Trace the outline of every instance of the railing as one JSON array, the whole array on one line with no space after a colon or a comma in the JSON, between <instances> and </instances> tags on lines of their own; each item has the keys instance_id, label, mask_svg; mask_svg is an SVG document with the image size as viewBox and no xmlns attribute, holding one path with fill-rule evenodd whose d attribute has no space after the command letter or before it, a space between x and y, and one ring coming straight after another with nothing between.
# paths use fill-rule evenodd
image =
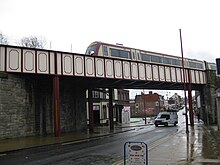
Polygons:
<instances>
[{"instance_id":1,"label":"railing","mask_svg":"<svg viewBox=\"0 0 220 165\"><path fill-rule=\"evenodd\" d=\"M133 61L121 59L112 58L104 57L97 57L80 54L48 50L39 49L35 49L5 45L0 45L0 71L7 72L14 72L27 73L57 75L73 76L94 77L100 78L119 79L131 80L148 81L155 81L168 82L183 83L183 71L181 67L168 66L159 64L148 63L137 61ZM185 69L185 75L187 84L191 79L191 83L196 84L206 84L206 78L205 71L199 70Z\"/></svg>"}]
</instances>

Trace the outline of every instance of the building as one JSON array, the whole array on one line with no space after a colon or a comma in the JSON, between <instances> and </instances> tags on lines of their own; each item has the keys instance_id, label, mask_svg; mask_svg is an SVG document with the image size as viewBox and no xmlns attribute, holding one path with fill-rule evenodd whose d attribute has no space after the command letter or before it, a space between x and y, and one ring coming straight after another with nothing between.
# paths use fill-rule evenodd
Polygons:
<instances>
[{"instance_id":1,"label":"building","mask_svg":"<svg viewBox=\"0 0 220 165\"><path fill-rule=\"evenodd\" d=\"M169 109L167 108L171 109L178 110L183 103L183 98L182 100L181 96L179 96L176 92L174 95L169 98L168 102L168 106L166 106L166 109Z\"/></svg>"},{"instance_id":2,"label":"building","mask_svg":"<svg viewBox=\"0 0 220 165\"><path fill-rule=\"evenodd\" d=\"M141 117L152 116L156 116L160 111L164 109L164 101L162 96L156 93L152 93L152 91L150 91L149 94L140 93L142 94L140 95L136 95L135 100L135 104L134 109L130 110L132 111L132 117Z\"/></svg>"},{"instance_id":3,"label":"building","mask_svg":"<svg viewBox=\"0 0 220 165\"><path fill-rule=\"evenodd\" d=\"M108 89L100 88L96 88L98 89L93 89L92 93L93 109L94 123L95 125L99 125L108 124L109 120L109 96ZM129 102L129 90L118 89L114 89L113 102L113 113L114 121L120 123L122 123L122 111L124 107L130 107ZM87 123L89 123L89 119L88 102L87 105Z\"/></svg>"}]
</instances>

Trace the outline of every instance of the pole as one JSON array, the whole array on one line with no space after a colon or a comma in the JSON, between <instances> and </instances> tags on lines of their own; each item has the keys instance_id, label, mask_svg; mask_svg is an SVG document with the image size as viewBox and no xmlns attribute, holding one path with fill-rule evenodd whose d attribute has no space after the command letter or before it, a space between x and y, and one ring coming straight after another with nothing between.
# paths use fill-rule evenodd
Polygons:
<instances>
[{"instance_id":1,"label":"pole","mask_svg":"<svg viewBox=\"0 0 220 165\"><path fill-rule=\"evenodd\" d=\"M55 137L60 137L61 133L60 120L60 103L59 88L59 78L56 74L53 79L53 83L54 97L54 127Z\"/></svg>"},{"instance_id":2,"label":"pole","mask_svg":"<svg viewBox=\"0 0 220 165\"><path fill-rule=\"evenodd\" d=\"M93 106L92 91L92 90L90 87L88 90L88 103L89 107L88 105L89 109L89 128L90 132L94 132L94 119Z\"/></svg>"},{"instance_id":3,"label":"pole","mask_svg":"<svg viewBox=\"0 0 220 165\"><path fill-rule=\"evenodd\" d=\"M113 121L114 123L113 114L113 92L114 92L112 88L109 88L109 116L110 126L110 130L114 130L114 124Z\"/></svg>"},{"instance_id":4,"label":"pole","mask_svg":"<svg viewBox=\"0 0 220 165\"><path fill-rule=\"evenodd\" d=\"M192 102L192 89L191 85L190 74L188 74L189 76L189 81L188 92L188 96L189 100L188 101L189 105L189 109L190 123L191 126L194 126L194 116Z\"/></svg>"},{"instance_id":5,"label":"pole","mask_svg":"<svg viewBox=\"0 0 220 165\"><path fill-rule=\"evenodd\" d=\"M188 120L187 107L187 103L186 92L186 88L185 75L184 60L183 55L183 51L182 40L181 29L179 29L180 37L181 50L182 60L182 64L183 76L184 86L184 90L185 104L185 113L186 127L186 133L188 134L189 133L188 126Z\"/></svg>"}]
</instances>

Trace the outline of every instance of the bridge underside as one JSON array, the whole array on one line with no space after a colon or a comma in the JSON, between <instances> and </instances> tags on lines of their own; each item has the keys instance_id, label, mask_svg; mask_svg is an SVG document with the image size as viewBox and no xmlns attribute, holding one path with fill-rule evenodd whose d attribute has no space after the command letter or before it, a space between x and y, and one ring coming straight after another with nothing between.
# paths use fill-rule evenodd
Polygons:
<instances>
[{"instance_id":1,"label":"bridge underside","mask_svg":"<svg viewBox=\"0 0 220 165\"><path fill-rule=\"evenodd\" d=\"M148 81L128 80L122 80L108 79L96 78L72 77L62 77L62 79L68 79L74 82L75 85L80 86L87 88L108 88L127 89L145 89L164 90L184 90L184 84L172 82L164 82ZM192 88L192 90L199 90L204 85L198 84L191 84Z\"/></svg>"}]
</instances>

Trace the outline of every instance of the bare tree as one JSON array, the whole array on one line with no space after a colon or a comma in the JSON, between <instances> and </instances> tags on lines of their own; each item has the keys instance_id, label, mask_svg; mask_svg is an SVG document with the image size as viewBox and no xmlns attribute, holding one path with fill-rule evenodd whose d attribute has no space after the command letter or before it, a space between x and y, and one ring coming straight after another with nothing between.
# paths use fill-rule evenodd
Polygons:
<instances>
[{"instance_id":1,"label":"bare tree","mask_svg":"<svg viewBox=\"0 0 220 165\"><path fill-rule=\"evenodd\" d=\"M7 45L8 44L8 40L7 39L2 33L1 31L0 34L0 44L4 44Z\"/></svg>"},{"instance_id":2,"label":"bare tree","mask_svg":"<svg viewBox=\"0 0 220 165\"><path fill-rule=\"evenodd\" d=\"M31 36L29 37L25 37L21 39L21 41L20 45L25 47L36 48L44 48L44 47L46 44L46 40L44 38L40 38L35 36Z\"/></svg>"}]
</instances>

